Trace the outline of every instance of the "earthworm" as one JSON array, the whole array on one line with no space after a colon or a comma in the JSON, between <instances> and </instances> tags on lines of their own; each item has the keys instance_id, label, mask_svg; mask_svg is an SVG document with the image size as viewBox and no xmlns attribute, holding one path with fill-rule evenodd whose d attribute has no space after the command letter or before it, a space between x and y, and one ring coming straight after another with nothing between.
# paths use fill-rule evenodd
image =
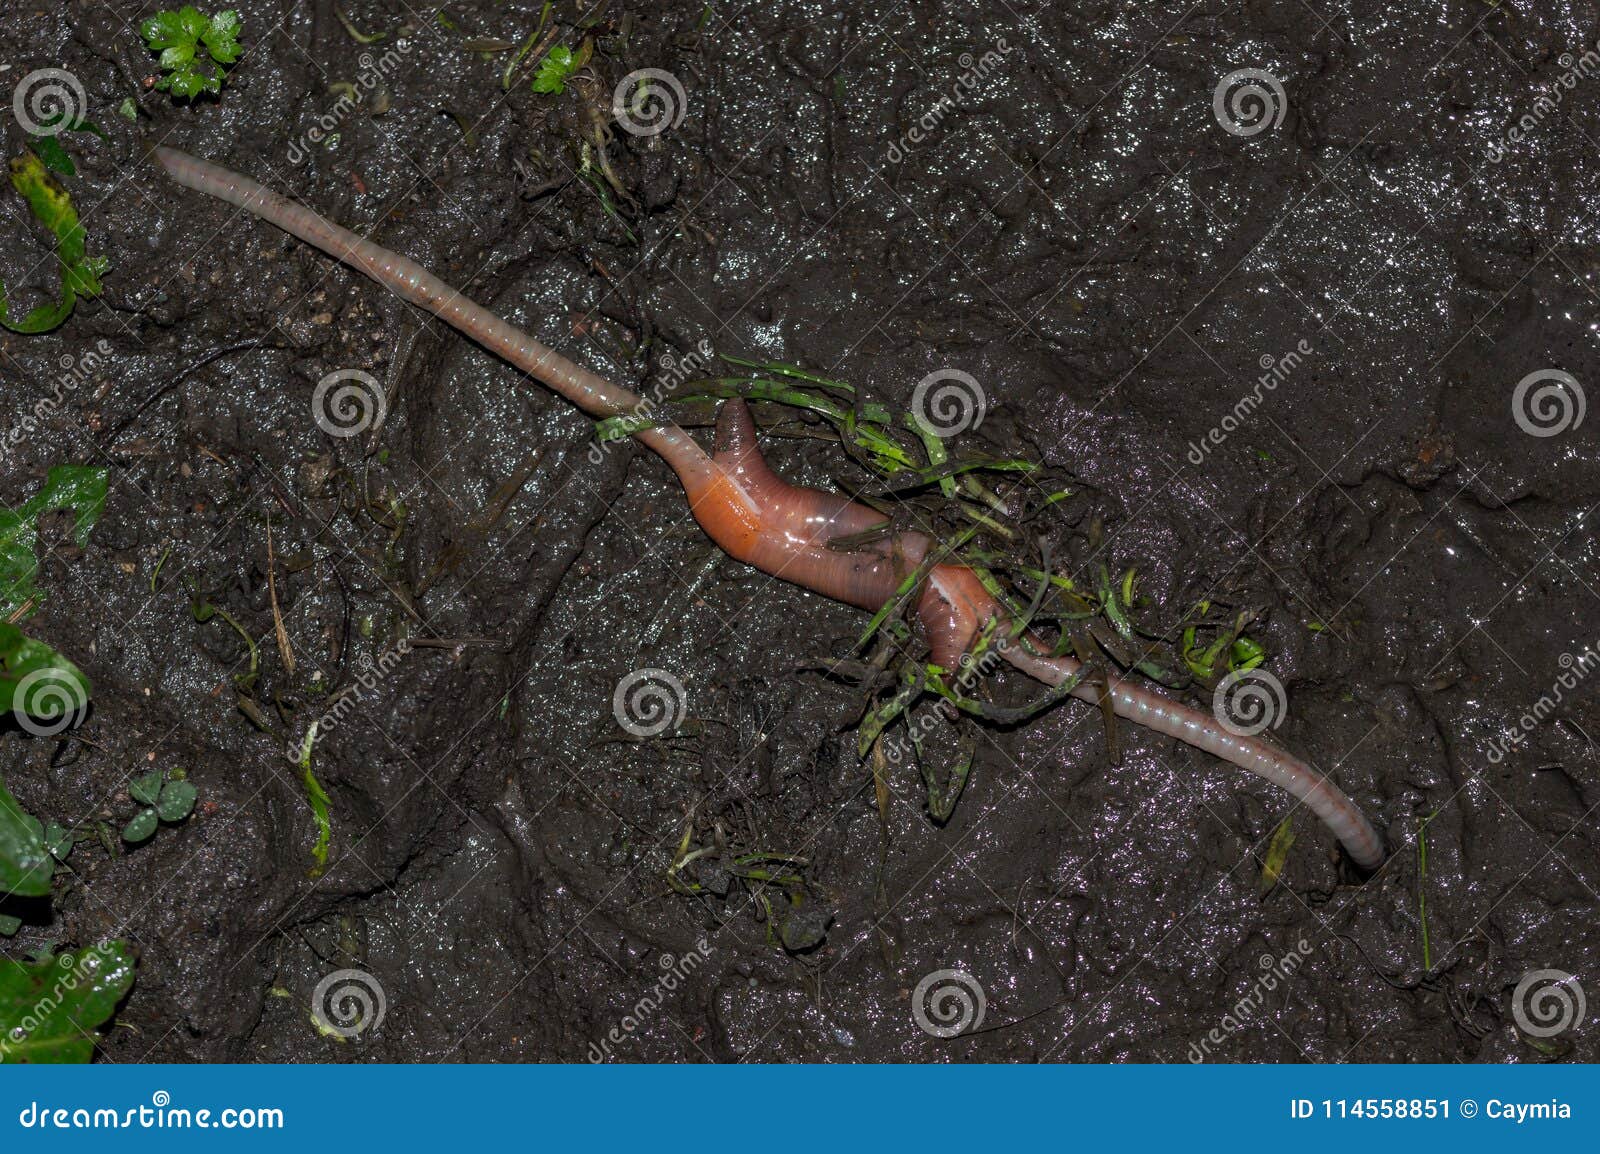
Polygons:
<instances>
[{"instance_id":1,"label":"earthworm","mask_svg":"<svg viewBox=\"0 0 1600 1154\"><path fill-rule=\"evenodd\" d=\"M788 483L770 470L758 447L756 429L744 402L734 398L720 409L711 456L682 428L663 422L633 435L667 461L683 485L693 516L714 543L730 556L771 575L864 610L882 609L926 559L933 542L923 533L900 531L850 550L830 548L830 542L884 526L886 516L846 497ZM431 313L596 417L649 412L644 399L579 366L469 299L421 266L356 235L246 177L166 146L153 146L150 154L176 182L241 208L366 274L388 290ZM1258 738L1233 734L1212 717L1113 675L1106 684L1116 714L1214 755L1270 781L1308 806L1330 829L1361 868L1374 870L1384 858L1383 843L1361 809L1311 766ZM954 670L990 619L1011 620L970 568L941 562L929 568L916 595L916 612L936 665ZM1057 686L1082 668L1072 657L1047 657L1027 637L999 648L1005 659L1023 673ZM1083 682L1071 691L1078 698L1098 703L1102 687Z\"/></svg>"}]
</instances>

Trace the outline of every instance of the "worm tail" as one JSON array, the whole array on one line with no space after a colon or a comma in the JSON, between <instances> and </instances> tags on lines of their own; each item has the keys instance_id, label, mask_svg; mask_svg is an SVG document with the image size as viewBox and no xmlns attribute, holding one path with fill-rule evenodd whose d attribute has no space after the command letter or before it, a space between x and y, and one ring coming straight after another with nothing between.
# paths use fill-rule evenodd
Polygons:
<instances>
[{"instance_id":1,"label":"worm tail","mask_svg":"<svg viewBox=\"0 0 1600 1154\"><path fill-rule=\"evenodd\" d=\"M1292 795L1311 809L1336 836L1357 864L1369 872L1381 864L1385 856L1382 840L1362 810L1322 774L1295 757L1255 737L1236 735L1223 727L1212 717L1121 678L1110 678L1110 688L1116 715L1180 740L1261 777ZM1059 684L1081 667L1072 658L1046 658L1027 653L1020 644L1005 647L1005 658L1022 672L1050 684ZM1098 702L1098 688L1085 684L1072 692L1085 701Z\"/></svg>"},{"instance_id":2,"label":"worm tail","mask_svg":"<svg viewBox=\"0 0 1600 1154\"><path fill-rule=\"evenodd\" d=\"M417 263L368 240L240 174L166 146L151 145L146 152L176 183L217 198L252 214L353 267L403 299L431 313L571 401L586 414L603 417L649 411L644 399L571 361L468 298ZM704 487L713 471L709 458L687 433L673 425L663 425L636 434L636 438L658 452L688 485Z\"/></svg>"}]
</instances>

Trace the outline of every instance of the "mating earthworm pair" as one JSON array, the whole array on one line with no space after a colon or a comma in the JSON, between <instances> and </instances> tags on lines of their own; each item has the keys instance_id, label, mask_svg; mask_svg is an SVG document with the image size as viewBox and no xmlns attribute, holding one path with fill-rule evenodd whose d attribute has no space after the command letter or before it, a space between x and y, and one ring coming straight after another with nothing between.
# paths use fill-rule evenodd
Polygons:
<instances>
[{"instance_id":1,"label":"mating earthworm pair","mask_svg":"<svg viewBox=\"0 0 1600 1154\"><path fill-rule=\"evenodd\" d=\"M898 532L850 552L829 548L829 541L865 532L885 522L883 514L839 495L789 484L771 471L758 448L755 427L742 399L725 402L718 416L714 452L709 456L685 430L667 422L634 434L668 463L682 483L695 519L714 542L730 556L776 577L860 608L876 611L889 601L926 558L932 542L921 532ZM577 365L464 296L416 263L370 242L249 179L171 148L155 145L152 156L177 183L235 205L364 273L402 298L428 311L557 392L591 416L606 417L640 411L642 398ZM1117 715L1201 749L1267 779L1307 805L1328 826L1360 867L1371 871L1384 860L1383 842L1363 812L1320 772L1257 737L1234 734L1210 716L1115 675L1102 686L1078 682L1071 695L1096 703L1107 691ZM969 568L945 562L929 569L917 594L916 613L936 664L953 669L991 619L1011 628L1012 619ZM1082 666L1071 657L1049 657L1025 636L999 650L1020 671L1054 687L1079 676Z\"/></svg>"}]
</instances>

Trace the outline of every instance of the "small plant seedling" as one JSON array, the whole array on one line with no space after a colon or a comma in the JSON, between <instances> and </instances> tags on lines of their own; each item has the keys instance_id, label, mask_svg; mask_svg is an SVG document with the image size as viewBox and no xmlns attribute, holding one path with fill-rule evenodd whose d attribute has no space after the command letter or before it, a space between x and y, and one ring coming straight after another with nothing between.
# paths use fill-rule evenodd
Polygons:
<instances>
[{"instance_id":1,"label":"small plant seedling","mask_svg":"<svg viewBox=\"0 0 1600 1154\"><path fill-rule=\"evenodd\" d=\"M191 604L192 616L197 623L205 623L219 616L243 639L249 654L249 668L247 672L235 675L234 680L241 696L249 694L259 674L259 649L250 634L231 614L205 599L196 586L192 588L193 594Z\"/></svg>"},{"instance_id":2,"label":"small plant seedling","mask_svg":"<svg viewBox=\"0 0 1600 1154\"><path fill-rule=\"evenodd\" d=\"M532 83L532 90L537 93L559 94L565 91L567 81L588 62L593 52L593 43L587 38L576 52L565 46L556 46L541 60Z\"/></svg>"},{"instance_id":3,"label":"small plant seedling","mask_svg":"<svg viewBox=\"0 0 1600 1154\"><path fill-rule=\"evenodd\" d=\"M218 95L226 77L223 68L236 62L242 51L238 38L242 21L237 12L227 9L209 18L190 5L176 11L162 11L142 22L140 31L150 50L160 53L160 65L166 74L156 83L156 88L180 99L191 99L203 92Z\"/></svg>"},{"instance_id":4,"label":"small plant seedling","mask_svg":"<svg viewBox=\"0 0 1600 1154\"><path fill-rule=\"evenodd\" d=\"M197 798L197 788L186 780L186 772L179 767L170 771L154 770L135 779L129 788L129 795L143 806L124 827L121 834L123 840L134 846L146 842L156 831L160 822L177 823L186 819L194 810Z\"/></svg>"},{"instance_id":5,"label":"small plant seedling","mask_svg":"<svg viewBox=\"0 0 1600 1154\"><path fill-rule=\"evenodd\" d=\"M572 50L564 46L555 46L540 63L532 84L533 91L540 93L558 94L565 91L565 82L576 70Z\"/></svg>"},{"instance_id":6,"label":"small plant seedling","mask_svg":"<svg viewBox=\"0 0 1600 1154\"><path fill-rule=\"evenodd\" d=\"M1195 677L1204 682L1212 681L1228 673L1247 672L1265 662L1266 652L1263 646L1242 632L1249 622L1249 615L1241 614L1230 628L1224 628L1218 637L1205 647L1197 640L1197 629L1190 625L1183 630L1181 652L1184 663ZM1203 602L1195 608L1202 615L1210 610L1210 603Z\"/></svg>"}]
</instances>

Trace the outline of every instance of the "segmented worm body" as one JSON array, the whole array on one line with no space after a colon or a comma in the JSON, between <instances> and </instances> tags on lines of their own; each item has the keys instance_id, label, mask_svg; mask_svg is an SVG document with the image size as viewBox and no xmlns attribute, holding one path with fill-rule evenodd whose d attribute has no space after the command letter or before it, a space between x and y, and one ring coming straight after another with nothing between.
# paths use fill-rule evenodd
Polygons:
<instances>
[{"instance_id":1,"label":"segmented worm body","mask_svg":"<svg viewBox=\"0 0 1600 1154\"><path fill-rule=\"evenodd\" d=\"M733 399L719 411L713 455L708 455L684 430L667 422L634 435L668 462L684 487L694 517L711 539L730 556L778 578L869 611L883 607L925 559L932 544L924 533L898 532L847 551L830 547L830 541L870 530L887 520L881 513L838 495L790 484L772 472L759 450L755 426L743 401ZM176 182L241 208L361 271L400 297L425 309L597 417L648 411L643 399L572 362L459 293L416 263L370 242L243 176L171 148L156 146L151 155ZM1330 828L1360 867L1373 870L1384 858L1383 844L1362 811L1311 766L1257 738L1233 734L1211 716L1115 676L1107 685L1116 714L1203 750L1276 784L1308 806ZM917 615L936 664L953 670L990 618L1009 619L972 571L958 564L933 565L917 594ZM1014 667L1043 682L1058 686L1080 670L1073 658L1045 656L1041 647L1012 643L1000 651ZM1098 702L1100 685L1081 684L1072 695Z\"/></svg>"}]
</instances>

